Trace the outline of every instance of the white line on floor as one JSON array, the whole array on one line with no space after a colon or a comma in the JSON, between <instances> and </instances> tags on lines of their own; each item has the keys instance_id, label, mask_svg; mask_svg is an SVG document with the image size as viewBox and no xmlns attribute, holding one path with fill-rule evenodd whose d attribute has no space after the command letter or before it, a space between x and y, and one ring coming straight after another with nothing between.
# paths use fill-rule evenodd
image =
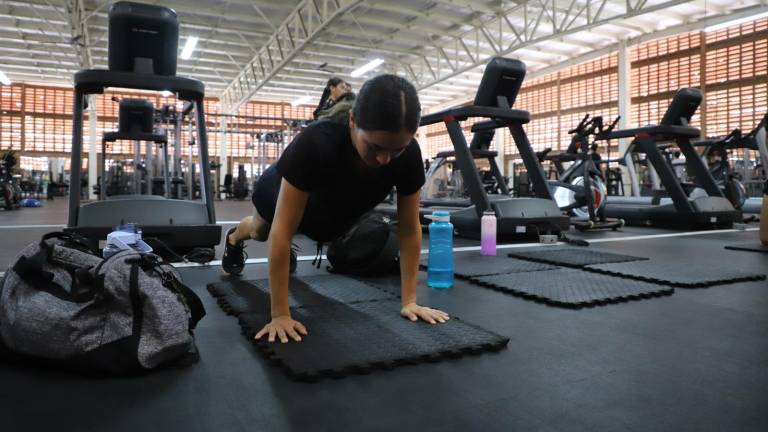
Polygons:
<instances>
[{"instance_id":1,"label":"white line on floor","mask_svg":"<svg viewBox=\"0 0 768 432\"><path fill-rule=\"evenodd\" d=\"M0 229L29 229L52 228L63 228L67 225L59 224L52 224L50 225L44 224L40 225L0 225ZM217 221L216 224L219 225L237 225L241 221Z\"/></svg>"},{"instance_id":2,"label":"white line on floor","mask_svg":"<svg viewBox=\"0 0 768 432\"><path fill-rule=\"evenodd\" d=\"M66 226L64 225L0 225L0 229L24 229L55 228L62 228Z\"/></svg>"},{"instance_id":3,"label":"white line on floor","mask_svg":"<svg viewBox=\"0 0 768 432\"><path fill-rule=\"evenodd\" d=\"M201 264L189 262L187 263L172 263L173 266L177 268L191 267L212 266L216 266L221 265L221 260L215 260L205 264ZM269 260L266 258L252 258L246 260L245 264L266 264ZM315 258L315 256L300 256L296 258L299 261L313 261ZM323 260L327 260L326 255L322 255Z\"/></svg>"},{"instance_id":4,"label":"white line on floor","mask_svg":"<svg viewBox=\"0 0 768 432\"><path fill-rule=\"evenodd\" d=\"M747 231L752 232L760 230L756 227L743 229L732 229L701 231L674 233L645 235L622 237L588 240L590 244L595 243L601 243L625 241L645 240L649 239L692 236L727 233ZM550 244L530 243L524 243L520 244L504 244L496 246L499 249L506 249L532 247L542 247L555 246ZM213 266L221 266L221 260L215 260L206 264L190 263L173 263L172 266L179 268ZM268 262L268 258L252 258L247 260L245 264L264 264ZM480 250L480 246L472 246L470 247L457 247L452 250L457 252L472 251ZM311 261L315 259L315 256L299 256L297 261ZM427 254L429 249L422 249L421 254ZM323 260L327 260L326 255L322 255ZM0 273L1 278L5 273ZM557 243L558 246L564 243Z\"/></svg>"},{"instance_id":5,"label":"white line on floor","mask_svg":"<svg viewBox=\"0 0 768 432\"><path fill-rule=\"evenodd\" d=\"M758 231L760 228L754 227L755 228L735 229L726 229L720 230L700 231L676 233L659 234L640 236L632 236L628 237L612 238L588 240L589 244L596 243L602 243L616 241L626 241L641 240L657 238L679 237L726 233L746 231Z\"/></svg>"},{"instance_id":6,"label":"white line on floor","mask_svg":"<svg viewBox=\"0 0 768 432\"><path fill-rule=\"evenodd\" d=\"M603 243L612 242L641 240L659 238L692 236L747 231L758 231L760 228L756 228L713 230L675 233L634 236L589 240L588 243ZM496 249L507 249L531 247L547 247L565 244L560 242L555 244L528 243L514 244L506 244L498 245ZM196 267L208 265L213 266L222 265L220 260L216 260L204 265L195 263L178 263L172 264L176 267ZM454 252L475 251L481 250L480 246L469 246L467 247L457 247L453 248ZM246 264L264 264L268 262L268 258L254 258L246 260ZM298 261L312 261L316 256L299 256ZM422 249L420 254L427 254L429 249ZM327 258L324 254L322 259L326 260Z\"/></svg>"}]
</instances>

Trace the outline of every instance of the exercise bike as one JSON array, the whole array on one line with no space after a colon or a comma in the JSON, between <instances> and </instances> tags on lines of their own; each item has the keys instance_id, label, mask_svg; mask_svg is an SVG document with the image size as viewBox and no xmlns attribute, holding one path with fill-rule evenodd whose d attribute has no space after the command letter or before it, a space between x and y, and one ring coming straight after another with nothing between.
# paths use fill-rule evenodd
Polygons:
<instances>
[{"instance_id":1,"label":"exercise bike","mask_svg":"<svg viewBox=\"0 0 768 432\"><path fill-rule=\"evenodd\" d=\"M598 166L600 159L596 144L590 145L589 136L605 136L614 129L620 117L616 118L612 124L605 128L601 116L591 117L588 113L575 128L569 131L572 136L571 143L565 153L550 154L551 148L538 153L539 159L551 161L555 165L559 177L558 180L549 180L548 184L560 209L570 215L572 226L581 231L603 229L609 229L616 230L624 226L624 221L620 219L609 219L604 215L605 199L607 195L606 181ZM566 162L573 162L566 168L562 165Z\"/></svg>"}]
</instances>

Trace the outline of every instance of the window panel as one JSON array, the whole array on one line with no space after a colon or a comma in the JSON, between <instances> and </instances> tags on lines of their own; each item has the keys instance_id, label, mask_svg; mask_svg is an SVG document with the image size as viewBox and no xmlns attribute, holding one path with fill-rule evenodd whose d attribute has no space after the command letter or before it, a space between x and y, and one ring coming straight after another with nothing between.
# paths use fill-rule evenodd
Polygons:
<instances>
[{"instance_id":1,"label":"window panel","mask_svg":"<svg viewBox=\"0 0 768 432\"><path fill-rule=\"evenodd\" d=\"M49 166L49 162L47 157L33 157L21 156L19 164L22 170L29 171L48 172Z\"/></svg>"},{"instance_id":2,"label":"window panel","mask_svg":"<svg viewBox=\"0 0 768 432\"><path fill-rule=\"evenodd\" d=\"M72 119L65 118L35 117L27 114L24 119L25 135L25 150L29 152L46 152L69 153L71 148L72 130Z\"/></svg>"},{"instance_id":3,"label":"window panel","mask_svg":"<svg viewBox=\"0 0 768 432\"><path fill-rule=\"evenodd\" d=\"M22 132L21 134L22 118L19 114L5 114L0 116L0 151L6 150L8 149L21 150Z\"/></svg>"},{"instance_id":4,"label":"window panel","mask_svg":"<svg viewBox=\"0 0 768 432\"><path fill-rule=\"evenodd\" d=\"M689 33L651 41L640 44L632 49L630 55L630 62L635 62L660 57L668 56L675 53L697 47L701 46L701 37L699 32L694 33Z\"/></svg>"},{"instance_id":5,"label":"window panel","mask_svg":"<svg viewBox=\"0 0 768 432\"><path fill-rule=\"evenodd\" d=\"M744 132L750 131L768 110L767 102L768 94L768 84L763 83L756 85L730 88L707 93L707 135L712 136L725 135L735 128L739 128Z\"/></svg>"},{"instance_id":6,"label":"window panel","mask_svg":"<svg viewBox=\"0 0 768 432\"><path fill-rule=\"evenodd\" d=\"M768 18L764 18L749 22L712 32L705 33L706 41L708 44L742 36L757 32L768 30Z\"/></svg>"},{"instance_id":7,"label":"window panel","mask_svg":"<svg viewBox=\"0 0 768 432\"><path fill-rule=\"evenodd\" d=\"M10 86L0 85L0 111L17 112L21 111L22 105L22 86L15 84Z\"/></svg>"}]
</instances>

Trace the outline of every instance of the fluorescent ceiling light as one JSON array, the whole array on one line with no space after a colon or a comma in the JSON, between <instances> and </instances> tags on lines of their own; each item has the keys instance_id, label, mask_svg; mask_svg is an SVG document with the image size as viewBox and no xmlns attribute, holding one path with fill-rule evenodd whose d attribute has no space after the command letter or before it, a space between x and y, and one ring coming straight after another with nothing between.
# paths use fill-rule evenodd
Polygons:
<instances>
[{"instance_id":1,"label":"fluorescent ceiling light","mask_svg":"<svg viewBox=\"0 0 768 432\"><path fill-rule=\"evenodd\" d=\"M748 22L759 19L764 17L768 17L768 12L763 12L757 14L724 22L719 24L716 24L711 26L705 27L704 32L710 32L720 30L729 27Z\"/></svg>"},{"instance_id":2,"label":"fluorescent ceiling light","mask_svg":"<svg viewBox=\"0 0 768 432\"><path fill-rule=\"evenodd\" d=\"M355 78L359 77L374 69L384 63L383 59L378 58L371 61L365 65L353 71L350 75Z\"/></svg>"},{"instance_id":3,"label":"fluorescent ceiling light","mask_svg":"<svg viewBox=\"0 0 768 432\"><path fill-rule=\"evenodd\" d=\"M198 41L198 37L193 36L189 36L186 41L185 45L182 51L181 56L182 59L189 59Z\"/></svg>"},{"instance_id":4,"label":"fluorescent ceiling light","mask_svg":"<svg viewBox=\"0 0 768 432\"><path fill-rule=\"evenodd\" d=\"M0 83L4 85L11 85L11 81L3 71L0 71Z\"/></svg>"},{"instance_id":5,"label":"fluorescent ceiling light","mask_svg":"<svg viewBox=\"0 0 768 432\"><path fill-rule=\"evenodd\" d=\"M307 95L298 98L291 102L291 106L295 107L296 106L304 104L310 101L311 100L311 96Z\"/></svg>"}]
</instances>

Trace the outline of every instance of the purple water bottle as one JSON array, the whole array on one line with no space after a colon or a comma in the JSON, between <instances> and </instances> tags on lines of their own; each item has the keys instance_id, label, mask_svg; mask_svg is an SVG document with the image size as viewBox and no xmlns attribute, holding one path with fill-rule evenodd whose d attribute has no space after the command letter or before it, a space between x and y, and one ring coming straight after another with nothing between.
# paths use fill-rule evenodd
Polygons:
<instances>
[{"instance_id":1,"label":"purple water bottle","mask_svg":"<svg viewBox=\"0 0 768 432\"><path fill-rule=\"evenodd\" d=\"M497 252L496 248L497 232L497 220L494 211L485 211L481 220L481 255L486 256L496 256Z\"/></svg>"}]
</instances>

